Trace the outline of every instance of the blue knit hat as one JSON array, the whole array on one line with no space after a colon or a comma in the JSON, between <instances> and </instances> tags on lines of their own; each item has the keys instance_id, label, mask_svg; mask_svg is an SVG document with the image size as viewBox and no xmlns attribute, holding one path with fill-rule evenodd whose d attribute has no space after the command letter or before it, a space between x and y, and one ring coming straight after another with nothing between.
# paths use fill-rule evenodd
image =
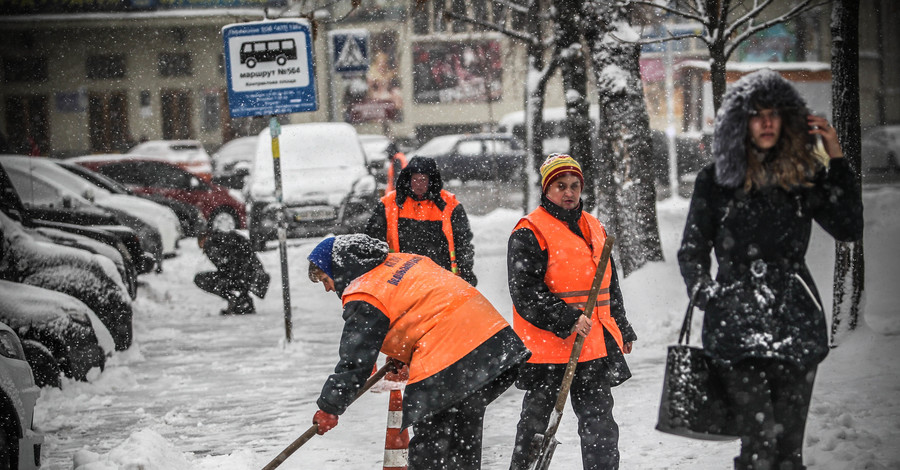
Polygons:
<instances>
[{"instance_id":1,"label":"blue knit hat","mask_svg":"<svg viewBox=\"0 0 900 470\"><path fill-rule=\"evenodd\" d=\"M308 257L308 260L314 264L333 280L334 278L332 267L332 257L333 247L335 240L335 236L324 238L312 251Z\"/></svg>"}]
</instances>

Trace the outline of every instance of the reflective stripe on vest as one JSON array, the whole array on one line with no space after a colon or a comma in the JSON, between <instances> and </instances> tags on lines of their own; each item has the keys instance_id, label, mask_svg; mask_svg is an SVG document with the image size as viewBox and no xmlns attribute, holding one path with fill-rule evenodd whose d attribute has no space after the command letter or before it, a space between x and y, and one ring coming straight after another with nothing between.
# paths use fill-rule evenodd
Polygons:
<instances>
[{"instance_id":1,"label":"reflective stripe on vest","mask_svg":"<svg viewBox=\"0 0 900 470\"><path fill-rule=\"evenodd\" d=\"M571 306L583 310L585 306L606 236L605 230L600 222L592 216L583 212L579 224L582 233L591 240L591 245L570 230L566 223L554 217L544 209L540 207L519 221L514 231L523 228L530 229L535 235L541 248L547 250L548 262L544 280L551 292ZM564 339L547 330L536 327L522 317L514 308L514 328L532 353L529 363L567 363L577 335L573 334ZM603 329L609 330L621 349L623 343L621 333L611 315L609 288L611 277L611 264L607 264L592 317L592 328L584 343L578 362L593 360L607 355Z\"/></svg>"},{"instance_id":2,"label":"reflective stripe on vest","mask_svg":"<svg viewBox=\"0 0 900 470\"><path fill-rule=\"evenodd\" d=\"M407 198L401 209L396 202L396 192L392 192L383 197L381 201L385 207L386 227L386 240L392 252L399 252L399 219L401 218L424 221L442 221L442 231L448 243L451 272L459 275L458 265L456 260L455 247L451 218L453 210L460 204L454 194L442 189L440 195L446 205L443 211L439 210L436 204L431 200L415 201L411 198Z\"/></svg>"},{"instance_id":3,"label":"reflective stripe on vest","mask_svg":"<svg viewBox=\"0 0 900 470\"><path fill-rule=\"evenodd\" d=\"M344 305L352 301L364 301L378 308L389 318L390 328L381 346L381 352L409 364L409 383L415 383L433 375L456 362L509 324L481 293L461 278L451 274L425 256L392 252L382 264L354 280L345 290L342 300Z\"/></svg>"}]
</instances>

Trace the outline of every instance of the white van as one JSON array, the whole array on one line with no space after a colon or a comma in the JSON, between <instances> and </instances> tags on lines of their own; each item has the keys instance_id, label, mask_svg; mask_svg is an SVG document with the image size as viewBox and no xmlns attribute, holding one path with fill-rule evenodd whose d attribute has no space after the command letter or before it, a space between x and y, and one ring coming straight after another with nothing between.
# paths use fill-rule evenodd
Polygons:
<instances>
[{"instance_id":1,"label":"white van","mask_svg":"<svg viewBox=\"0 0 900 470\"><path fill-rule=\"evenodd\" d=\"M569 139L566 132L566 107L552 107L543 109L543 128L544 132L543 149L545 154L569 152ZM498 122L498 131L502 133L511 134L517 137L520 141L525 142L525 111L519 111L504 115ZM592 140L596 140L596 128L599 117L598 107L592 104L589 108L589 113L592 123L591 136Z\"/></svg>"},{"instance_id":2,"label":"white van","mask_svg":"<svg viewBox=\"0 0 900 470\"><path fill-rule=\"evenodd\" d=\"M289 237L319 236L331 233L348 233L362 231L377 202L376 182L355 129L349 124L328 122L284 125L279 136L280 162L284 210ZM264 249L266 241L277 238L277 209L271 136L268 128L260 132L247 190L250 241L256 250Z\"/></svg>"}]
</instances>

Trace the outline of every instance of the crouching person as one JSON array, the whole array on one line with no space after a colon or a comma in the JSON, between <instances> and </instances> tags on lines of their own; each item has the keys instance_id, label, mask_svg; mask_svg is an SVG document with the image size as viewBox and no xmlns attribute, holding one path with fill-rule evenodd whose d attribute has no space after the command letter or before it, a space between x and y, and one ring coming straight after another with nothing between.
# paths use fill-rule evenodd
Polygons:
<instances>
[{"instance_id":1,"label":"crouching person","mask_svg":"<svg viewBox=\"0 0 900 470\"><path fill-rule=\"evenodd\" d=\"M213 231L198 235L198 245L217 269L217 271L201 272L195 276L194 283L203 290L224 298L228 303L227 308L219 312L224 315L255 313L255 307L250 292L261 298L265 296L269 287L270 277L266 272L260 260L253 250L248 239L236 231Z\"/></svg>"},{"instance_id":2,"label":"crouching person","mask_svg":"<svg viewBox=\"0 0 900 470\"><path fill-rule=\"evenodd\" d=\"M313 419L322 434L332 428L372 372L380 351L392 359L409 365L409 379L404 398L402 428L413 427L413 436L409 445L409 469L478 469L481 465L483 420L487 406L509 388L516 378L519 367L531 354L506 321L477 289L424 256L402 253L389 253L387 243L361 234L328 237L316 246L308 258L310 281L322 283L326 292L333 291L342 299L344 324L339 361L324 385L317 403L319 408Z\"/></svg>"}]
</instances>

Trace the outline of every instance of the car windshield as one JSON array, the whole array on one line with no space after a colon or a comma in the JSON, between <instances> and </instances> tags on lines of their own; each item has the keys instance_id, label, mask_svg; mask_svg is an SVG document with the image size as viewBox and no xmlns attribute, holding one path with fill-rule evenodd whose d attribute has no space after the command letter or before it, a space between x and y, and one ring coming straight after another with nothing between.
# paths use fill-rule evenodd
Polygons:
<instances>
[{"instance_id":1,"label":"car windshield","mask_svg":"<svg viewBox=\"0 0 900 470\"><path fill-rule=\"evenodd\" d=\"M352 127L336 126L324 126L304 124L297 127L285 127L279 138L280 160L282 170L315 169L323 169L337 167L356 167L365 165L365 158L359 141ZM273 173L271 139L267 131L260 136L257 151L257 155L271 158L257 158L256 169L262 172Z\"/></svg>"},{"instance_id":2,"label":"car windshield","mask_svg":"<svg viewBox=\"0 0 900 470\"><path fill-rule=\"evenodd\" d=\"M460 140L460 136L456 135L448 135L434 138L415 151L415 155L418 156L432 157L438 155L449 153L453 148L456 143Z\"/></svg>"}]
</instances>

